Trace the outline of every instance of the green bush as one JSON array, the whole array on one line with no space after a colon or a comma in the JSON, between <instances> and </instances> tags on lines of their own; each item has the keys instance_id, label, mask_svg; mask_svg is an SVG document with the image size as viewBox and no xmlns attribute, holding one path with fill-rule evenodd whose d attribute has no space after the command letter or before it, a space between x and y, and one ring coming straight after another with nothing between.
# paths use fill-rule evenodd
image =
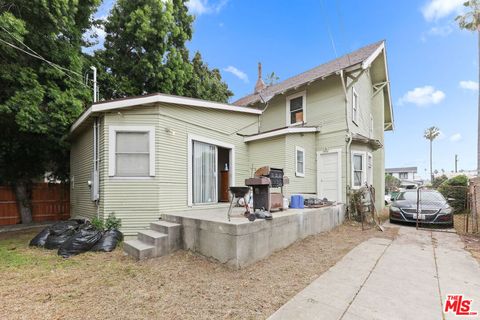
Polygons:
<instances>
[{"instance_id":1,"label":"green bush","mask_svg":"<svg viewBox=\"0 0 480 320\"><path fill-rule=\"evenodd\" d=\"M113 212L111 212L108 216L105 222L105 228L108 230L118 230L121 226L121 220L120 218L116 218Z\"/></svg>"},{"instance_id":2,"label":"green bush","mask_svg":"<svg viewBox=\"0 0 480 320\"><path fill-rule=\"evenodd\" d=\"M436 189L443 183L448 180L448 178L444 173L443 175L439 177L435 177L432 182L431 185L432 187Z\"/></svg>"},{"instance_id":3,"label":"green bush","mask_svg":"<svg viewBox=\"0 0 480 320\"><path fill-rule=\"evenodd\" d=\"M459 213L465 210L467 206L468 196L468 177L464 175L460 175L449 179L445 181L438 187L438 191L447 199L455 199L449 202L450 206L453 208L455 213Z\"/></svg>"},{"instance_id":4,"label":"green bush","mask_svg":"<svg viewBox=\"0 0 480 320\"><path fill-rule=\"evenodd\" d=\"M98 218L99 217L95 217L91 220L91 224L98 230L104 231L104 224L103 220Z\"/></svg>"}]
</instances>

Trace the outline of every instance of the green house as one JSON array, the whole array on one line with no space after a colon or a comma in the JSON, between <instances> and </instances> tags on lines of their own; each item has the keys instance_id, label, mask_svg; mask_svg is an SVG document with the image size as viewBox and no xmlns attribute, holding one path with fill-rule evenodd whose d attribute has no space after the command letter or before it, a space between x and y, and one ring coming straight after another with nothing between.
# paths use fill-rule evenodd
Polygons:
<instances>
[{"instance_id":1,"label":"green house","mask_svg":"<svg viewBox=\"0 0 480 320\"><path fill-rule=\"evenodd\" d=\"M290 182L284 189L286 196L301 194L307 197L320 197L346 204L349 191L369 183L379 190L376 202L377 209L383 208L384 172L384 131L393 130L393 116L387 65L385 44L382 40L271 86L266 86L261 79L261 71L253 93L231 104L226 104L158 93L95 103L82 114L71 127L71 216L90 218L96 216L105 217L112 212L122 220L122 231L131 236L144 229L162 213L225 206L221 183L226 179L228 185L244 185L244 179L251 177L256 168L267 165L283 169Z\"/></svg>"}]
</instances>

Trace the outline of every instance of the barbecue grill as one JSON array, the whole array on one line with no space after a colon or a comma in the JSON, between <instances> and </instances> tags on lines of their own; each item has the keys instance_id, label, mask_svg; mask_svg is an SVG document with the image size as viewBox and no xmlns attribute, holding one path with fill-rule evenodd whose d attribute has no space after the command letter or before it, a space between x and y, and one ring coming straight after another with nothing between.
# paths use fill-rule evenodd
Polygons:
<instances>
[{"instance_id":1,"label":"barbecue grill","mask_svg":"<svg viewBox=\"0 0 480 320\"><path fill-rule=\"evenodd\" d=\"M288 184L288 178L284 176L283 169L271 168L269 166L265 166L258 169L255 173L254 178L245 179L245 185L253 187L253 210L261 209L269 211L273 209L278 209L283 210L283 188L284 184ZM276 192L272 192L272 188L281 188L280 193Z\"/></svg>"}]
</instances>

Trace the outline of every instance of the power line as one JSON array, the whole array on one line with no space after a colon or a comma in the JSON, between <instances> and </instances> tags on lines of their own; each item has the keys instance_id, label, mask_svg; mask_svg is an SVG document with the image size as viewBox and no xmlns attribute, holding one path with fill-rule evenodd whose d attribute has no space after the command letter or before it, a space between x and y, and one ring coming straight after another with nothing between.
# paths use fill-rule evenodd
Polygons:
<instances>
[{"instance_id":1,"label":"power line","mask_svg":"<svg viewBox=\"0 0 480 320\"><path fill-rule=\"evenodd\" d=\"M29 47L29 46L19 39L13 34L8 31L5 27L1 26L0 27L1 28L6 32L13 38L29 50L36 55L36 57L52 65L54 65L61 69L65 71L71 72L79 76L83 76L81 74L77 72L63 67L55 63L48 60L43 57L38 53Z\"/></svg>"},{"instance_id":2,"label":"power line","mask_svg":"<svg viewBox=\"0 0 480 320\"><path fill-rule=\"evenodd\" d=\"M2 26L0 26L3 30L4 30L16 40L22 44L30 50L32 52L29 52L17 46L2 39L0 39L1 42L28 55L43 61L45 62L59 71L63 73L70 79L73 81L77 82L86 87L89 88L89 86L85 84L81 81L72 77L69 73L65 71L71 72L82 77L82 75L72 70L63 67L44 58L29 47L18 39Z\"/></svg>"},{"instance_id":3,"label":"power line","mask_svg":"<svg viewBox=\"0 0 480 320\"><path fill-rule=\"evenodd\" d=\"M31 53L26 51L21 48L2 39L0 39L0 42L2 42L9 46L18 50L26 54L46 62L51 66L55 68L59 71L63 73L73 81L77 82L86 87L88 88L90 87L86 85L81 81L72 77L72 76L61 69L61 67L47 60L41 58Z\"/></svg>"},{"instance_id":4,"label":"power line","mask_svg":"<svg viewBox=\"0 0 480 320\"><path fill-rule=\"evenodd\" d=\"M325 5L324 4L323 0L321 0L321 6L322 6L324 10L321 10L324 15L326 25L327 29L331 42L332 47L336 58L338 58L338 56L334 40L331 31L328 18L328 14L327 14Z\"/></svg>"}]
</instances>

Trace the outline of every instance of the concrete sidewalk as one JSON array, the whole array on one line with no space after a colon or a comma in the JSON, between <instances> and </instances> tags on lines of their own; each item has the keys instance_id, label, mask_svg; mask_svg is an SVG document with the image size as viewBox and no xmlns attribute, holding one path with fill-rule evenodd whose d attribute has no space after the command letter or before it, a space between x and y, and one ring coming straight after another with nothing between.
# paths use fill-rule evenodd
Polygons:
<instances>
[{"instance_id":1,"label":"concrete sidewalk","mask_svg":"<svg viewBox=\"0 0 480 320\"><path fill-rule=\"evenodd\" d=\"M347 254L342 260L299 293L269 318L273 320L284 319L404 319L459 319L451 313L443 315L443 306L447 294L463 294L466 299L473 299L471 311L480 311L480 267L476 260L466 251L460 238L454 233L418 230L413 227L401 227L396 240L373 238L359 245Z\"/></svg>"}]
</instances>

